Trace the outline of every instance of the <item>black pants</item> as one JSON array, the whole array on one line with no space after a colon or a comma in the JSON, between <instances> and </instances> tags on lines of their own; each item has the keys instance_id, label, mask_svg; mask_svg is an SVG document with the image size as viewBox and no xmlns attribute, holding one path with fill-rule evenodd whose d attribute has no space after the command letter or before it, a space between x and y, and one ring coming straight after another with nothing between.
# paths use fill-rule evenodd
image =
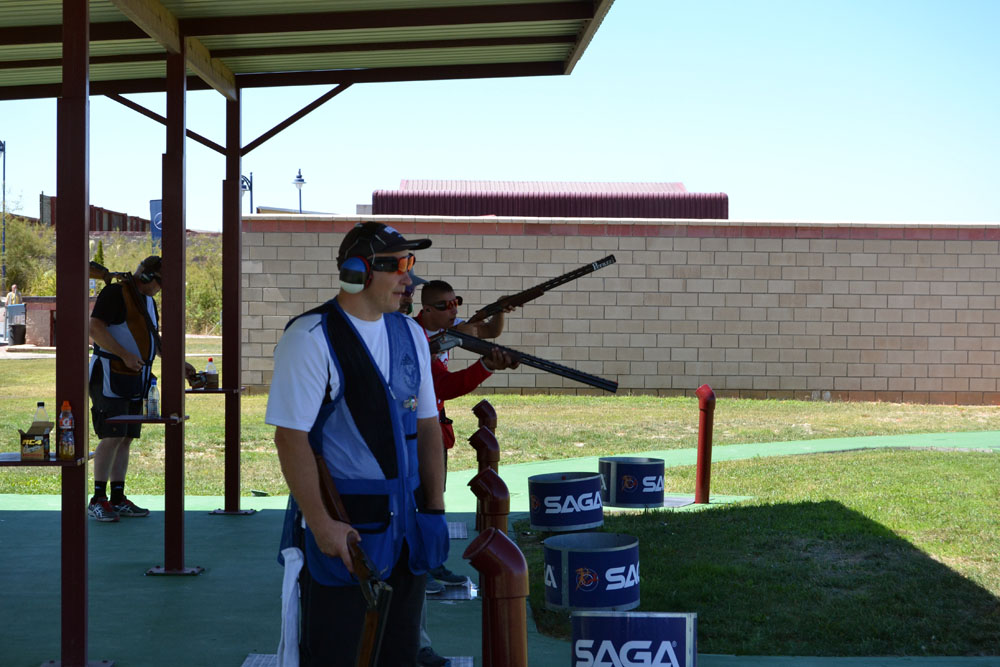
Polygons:
<instances>
[{"instance_id":1,"label":"black pants","mask_svg":"<svg viewBox=\"0 0 1000 667\"><path fill-rule=\"evenodd\" d=\"M314 582L305 565L300 576L302 616L301 620L300 667L354 667L358 643L362 630L365 605L359 586L330 587ZM408 547L404 544L401 555L387 581L393 588L378 664L387 667L415 667L419 643L419 630L421 613L425 592L425 575L414 575L408 568Z\"/></svg>"}]
</instances>

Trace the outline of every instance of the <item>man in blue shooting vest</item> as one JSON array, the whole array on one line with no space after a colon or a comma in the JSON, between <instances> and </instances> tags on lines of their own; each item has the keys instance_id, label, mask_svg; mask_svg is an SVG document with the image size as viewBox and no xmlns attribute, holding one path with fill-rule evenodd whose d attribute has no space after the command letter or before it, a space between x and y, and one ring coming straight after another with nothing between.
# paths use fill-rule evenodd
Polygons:
<instances>
[{"instance_id":1,"label":"man in blue shooting vest","mask_svg":"<svg viewBox=\"0 0 1000 667\"><path fill-rule=\"evenodd\" d=\"M372 222L357 225L345 237L337 254L341 288L337 298L290 321L275 350L274 370L265 421L276 427L275 441L282 469L292 495L281 547L294 544L303 550L306 562L300 574L301 602L300 665L353 665L366 605L352 573L348 542L360 537L360 544L393 591L378 664L390 666L415 665L426 571L442 564L448 555L448 531L444 516L442 444L426 339L418 324L397 311L414 261L410 251L429 247L430 239L406 240L396 229ZM322 505L315 453L320 453L342 497L351 525L333 520Z\"/></svg>"}]
</instances>

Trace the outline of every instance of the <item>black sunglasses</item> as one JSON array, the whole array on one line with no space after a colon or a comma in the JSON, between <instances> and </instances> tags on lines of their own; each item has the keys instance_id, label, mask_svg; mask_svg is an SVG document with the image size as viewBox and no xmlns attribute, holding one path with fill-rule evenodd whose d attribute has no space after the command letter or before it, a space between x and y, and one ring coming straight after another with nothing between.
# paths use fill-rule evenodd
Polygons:
<instances>
[{"instance_id":1,"label":"black sunglasses","mask_svg":"<svg viewBox=\"0 0 1000 667\"><path fill-rule=\"evenodd\" d=\"M457 296L453 299L448 301L440 301L429 305L433 308L439 311L445 311L462 305L463 301L462 296Z\"/></svg>"}]
</instances>

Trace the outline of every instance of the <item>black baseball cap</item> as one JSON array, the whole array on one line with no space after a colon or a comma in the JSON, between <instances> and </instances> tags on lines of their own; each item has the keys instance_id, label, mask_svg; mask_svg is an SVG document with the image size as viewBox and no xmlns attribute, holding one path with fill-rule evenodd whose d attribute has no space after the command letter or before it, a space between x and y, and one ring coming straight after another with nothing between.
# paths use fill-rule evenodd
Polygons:
<instances>
[{"instance_id":1,"label":"black baseball cap","mask_svg":"<svg viewBox=\"0 0 1000 667\"><path fill-rule=\"evenodd\" d=\"M152 255L142 260L143 272L157 278L161 277L161 273L162 261L160 256Z\"/></svg>"},{"instance_id":2,"label":"black baseball cap","mask_svg":"<svg viewBox=\"0 0 1000 667\"><path fill-rule=\"evenodd\" d=\"M338 255L338 264L342 263L348 257L359 255L370 259L377 253L389 253L404 250L420 250L425 249L433 243L430 239L421 239L407 240L398 230L384 224L375 222L367 222L358 224L350 230L341 243Z\"/></svg>"}]
</instances>

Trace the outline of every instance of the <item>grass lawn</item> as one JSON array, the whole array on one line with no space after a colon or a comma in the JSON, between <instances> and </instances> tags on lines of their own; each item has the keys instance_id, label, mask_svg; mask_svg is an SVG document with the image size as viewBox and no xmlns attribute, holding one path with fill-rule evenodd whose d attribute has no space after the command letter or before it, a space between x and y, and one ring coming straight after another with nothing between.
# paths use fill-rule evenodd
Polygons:
<instances>
[{"instance_id":1,"label":"grass lawn","mask_svg":"<svg viewBox=\"0 0 1000 667\"><path fill-rule=\"evenodd\" d=\"M640 611L698 612L698 651L719 654L772 655L991 655L1000 654L1000 457L989 453L894 450L875 450L715 463L712 472L713 491L721 494L754 496L754 501L697 512L656 512L606 513L604 530L640 537ZM568 613L544 610L543 534L531 533L525 521L515 527L531 573L532 608L542 633L569 637ZM677 490L693 488L694 467L667 468L665 488Z\"/></svg>"},{"instance_id":2,"label":"grass lawn","mask_svg":"<svg viewBox=\"0 0 1000 667\"><path fill-rule=\"evenodd\" d=\"M1000 645L1000 456L977 452L874 450L714 463L712 473L713 493L754 497L750 502L696 512L608 513L604 529L640 536L641 611L696 611L699 615L699 649L707 653L814 655L998 655ZM693 398L520 396L490 395L500 419L497 432L505 463L696 447L698 403ZM715 412L715 444L759 443L820 438L956 431L1000 431L1000 407L979 407L720 399ZM190 495L223 495L224 404L221 395L187 396L185 487ZM55 418L55 359L0 359L0 429L9 435L1 451L16 451L16 429L28 425L37 400L45 400ZM242 493L258 488L273 495L287 493L272 442L273 428L263 424L267 396L247 395L242 400ZM127 489L134 494L163 494L163 435L159 427L145 427L131 459ZM559 635L568 632L565 615L543 610L540 535L525 534L522 526L517 537L531 565L533 604L541 630ZM60 493L59 473L35 468L6 468L0 476L0 493ZM460 438L472 433L476 422L469 409L483 397L470 396L448 402ZM694 487L694 468L667 468L666 491L685 493ZM475 467L474 451L460 444L448 458L452 470ZM189 354L214 354L221 370L225 366L215 342L207 339L187 345ZM201 370L207 359L193 356L189 360Z\"/></svg>"}]
</instances>

